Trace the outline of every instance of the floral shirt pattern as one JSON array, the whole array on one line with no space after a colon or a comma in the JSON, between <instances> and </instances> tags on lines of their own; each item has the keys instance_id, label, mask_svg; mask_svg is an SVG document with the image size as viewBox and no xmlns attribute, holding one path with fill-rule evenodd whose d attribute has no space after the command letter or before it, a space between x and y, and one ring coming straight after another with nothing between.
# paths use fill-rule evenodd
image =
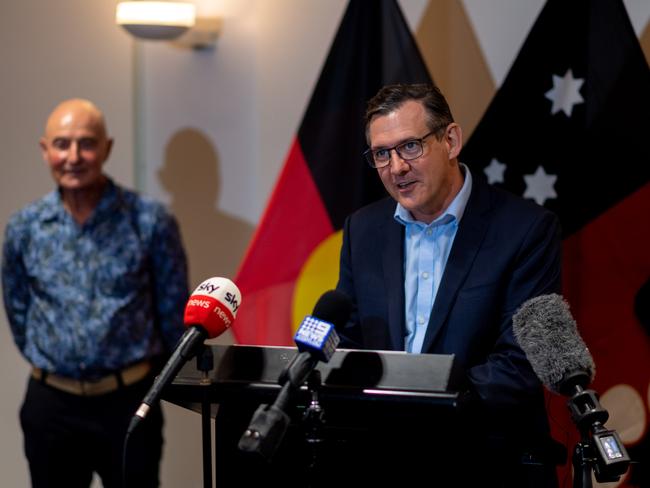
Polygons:
<instances>
[{"instance_id":1,"label":"floral shirt pattern","mask_svg":"<svg viewBox=\"0 0 650 488\"><path fill-rule=\"evenodd\" d=\"M94 379L143 359L165 354L173 348L183 332L183 310L188 297L186 259L176 221L161 204L123 188L110 181L95 211L83 225L79 225L63 207L59 192L55 190L12 216L5 230L2 270L4 304L15 341L21 352L30 363L47 371L73 378Z\"/></svg>"}]
</instances>

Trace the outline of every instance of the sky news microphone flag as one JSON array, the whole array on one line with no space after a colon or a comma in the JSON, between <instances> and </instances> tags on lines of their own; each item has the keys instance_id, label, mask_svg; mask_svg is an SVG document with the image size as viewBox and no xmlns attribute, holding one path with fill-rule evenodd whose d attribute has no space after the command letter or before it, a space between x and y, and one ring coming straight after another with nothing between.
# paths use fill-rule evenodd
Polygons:
<instances>
[{"instance_id":1,"label":"sky news microphone flag","mask_svg":"<svg viewBox=\"0 0 650 488\"><path fill-rule=\"evenodd\" d=\"M475 172L484 173L490 183L531 199L557 213L563 226L563 293L569 302L581 332L596 362L597 370L594 386L605 398L611 392L610 414L635 404L648 412L650 373L650 341L648 321L650 262L650 146L647 141L650 130L650 72L622 0L548 0L531 30L508 75L461 154L461 159ZM648 415L637 416L635 426L627 419L620 418L629 433L628 442L644 452L645 460L650 459ZM565 400L561 399L550 416L566 412Z\"/></svg>"},{"instance_id":2,"label":"sky news microphone flag","mask_svg":"<svg viewBox=\"0 0 650 488\"><path fill-rule=\"evenodd\" d=\"M291 345L294 333L303 317L308 315L321 293L336 286L342 227L345 216L386 194L376 173L363 162L362 153L366 147L362 122L366 103L384 84L400 82L431 82L430 76L399 6L394 0L370 1L350 0L310 101L270 200L235 280L246 298L233 329L238 342L248 344Z\"/></svg>"}]
</instances>

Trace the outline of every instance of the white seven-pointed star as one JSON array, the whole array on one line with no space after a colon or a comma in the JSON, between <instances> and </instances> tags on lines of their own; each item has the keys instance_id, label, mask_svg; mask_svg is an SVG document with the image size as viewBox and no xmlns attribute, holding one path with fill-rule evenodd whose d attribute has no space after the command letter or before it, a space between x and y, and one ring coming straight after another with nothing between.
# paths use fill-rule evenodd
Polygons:
<instances>
[{"instance_id":1,"label":"white seven-pointed star","mask_svg":"<svg viewBox=\"0 0 650 488\"><path fill-rule=\"evenodd\" d=\"M582 78L574 78L570 68L563 77L553 75L553 88L545 93L545 97L552 101L551 115L562 111L569 117L571 116L574 104L583 103L584 100L579 91L585 80Z\"/></svg>"},{"instance_id":2,"label":"white seven-pointed star","mask_svg":"<svg viewBox=\"0 0 650 488\"><path fill-rule=\"evenodd\" d=\"M484 168L484 173L486 174L489 184L500 183L504 183L504 172L506 168L506 165L493 158L488 166Z\"/></svg>"},{"instance_id":3,"label":"white seven-pointed star","mask_svg":"<svg viewBox=\"0 0 650 488\"><path fill-rule=\"evenodd\" d=\"M554 187L557 177L556 175L551 175L547 174L542 166L539 166L533 175L523 175L526 183L526 189L523 195L524 198L530 198L536 201L537 204L542 205L548 199L556 198L557 196Z\"/></svg>"}]
</instances>

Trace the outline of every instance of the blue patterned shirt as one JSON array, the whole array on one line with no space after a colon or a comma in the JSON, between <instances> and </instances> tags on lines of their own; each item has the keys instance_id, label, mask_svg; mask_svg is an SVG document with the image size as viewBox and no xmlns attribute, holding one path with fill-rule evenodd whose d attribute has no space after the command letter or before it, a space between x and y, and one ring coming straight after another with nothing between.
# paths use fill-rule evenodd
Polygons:
<instances>
[{"instance_id":1,"label":"blue patterned shirt","mask_svg":"<svg viewBox=\"0 0 650 488\"><path fill-rule=\"evenodd\" d=\"M80 226L64 208L59 192L55 190L12 216L5 230L2 270L4 304L15 341L22 354L34 366L72 378L94 379L138 361L165 353L172 349L183 332L183 310L188 297L186 259L176 221L161 204L120 187L109 181L100 201L90 218Z\"/></svg>"}]
</instances>

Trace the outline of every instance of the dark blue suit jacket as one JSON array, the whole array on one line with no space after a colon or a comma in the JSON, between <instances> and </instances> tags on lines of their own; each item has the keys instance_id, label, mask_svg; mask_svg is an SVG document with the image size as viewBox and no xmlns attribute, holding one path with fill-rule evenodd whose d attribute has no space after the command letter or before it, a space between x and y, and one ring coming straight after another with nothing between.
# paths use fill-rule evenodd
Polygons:
<instances>
[{"instance_id":1,"label":"dark blue suit jacket","mask_svg":"<svg viewBox=\"0 0 650 488\"><path fill-rule=\"evenodd\" d=\"M560 229L556 216L542 207L490 186L478 175L473 175L472 191L458 229L433 307L423 346L423 353L454 353L459 366L467 373L468 385L483 410L492 414L496 430L513 436L533 438L548 432L541 384L513 336L512 316L527 298L560 291ZM393 219L396 202L388 198L362 208L345 221L338 288L350 296L355 306L353 318L344 332L344 347L384 350L404 350L405 329L404 280L404 227Z\"/></svg>"}]
</instances>

